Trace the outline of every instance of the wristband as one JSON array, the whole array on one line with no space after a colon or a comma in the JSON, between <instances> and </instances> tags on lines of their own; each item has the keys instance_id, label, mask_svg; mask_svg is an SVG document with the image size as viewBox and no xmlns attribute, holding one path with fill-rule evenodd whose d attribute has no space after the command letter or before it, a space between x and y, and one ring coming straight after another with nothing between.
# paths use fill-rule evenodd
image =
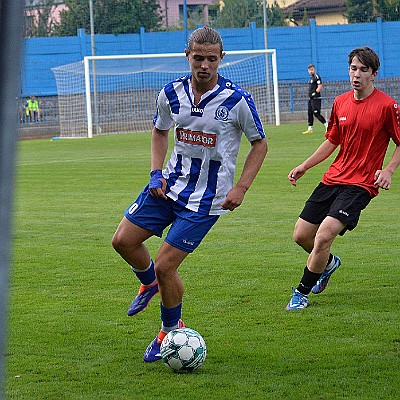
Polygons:
<instances>
[{"instance_id":1,"label":"wristband","mask_svg":"<svg viewBox=\"0 0 400 400\"><path fill-rule=\"evenodd\" d=\"M159 179L163 179L162 170L158 169L157 169L150 172L150 180L149 187L150 189L157 188L162 188L162 181Z\"/></svg>"}]
</instances>

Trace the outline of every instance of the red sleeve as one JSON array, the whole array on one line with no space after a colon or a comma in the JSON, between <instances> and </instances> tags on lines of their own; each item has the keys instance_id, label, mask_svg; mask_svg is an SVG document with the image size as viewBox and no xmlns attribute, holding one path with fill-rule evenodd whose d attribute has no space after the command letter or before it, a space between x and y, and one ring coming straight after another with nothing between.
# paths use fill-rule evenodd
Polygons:
<instances>
[{"instance_id":1,"label":"red sleeve","mask_svg":"<svg viewBox=\"0 0 400 400\"><path fill-rule=\"evenodd\" d=\"M393 102L391 106L386 110L388 110L386 118L386 128L389 132L390 136L397 146L399 146L400 144L400 115L399 106L397 102Z\"/></svg>"},{"instance_id":2,"label":"red sleeve","mask_svg":"<svg viewBox=\"0 0 400 400\"><path fill-rule=\"evenodd\" d=\"M337 146L340 144L340 140L339 125L337 117L337 101L335 100L332 107L328 124L328 128L326 133L325 134L326 139L327 139L333 144Z\"/></svg>"}]
</instances>

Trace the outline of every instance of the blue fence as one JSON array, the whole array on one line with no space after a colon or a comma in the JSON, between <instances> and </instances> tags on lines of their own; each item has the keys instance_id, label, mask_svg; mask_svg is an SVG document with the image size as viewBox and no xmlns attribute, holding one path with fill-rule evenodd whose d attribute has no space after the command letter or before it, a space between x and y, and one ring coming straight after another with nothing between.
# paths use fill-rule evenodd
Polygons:
<instances>
[{"instance_id":1,"label":"blue fence","mask_svg":"<svg viewBox=\"0 0 400 400\"><path fill-rule=\"evenodd\" d=\"M313 63L325 82L331 82L347 80L347 55L354 47L368 46L376 50L382 60L378 78L389 78L400 77L400 64L398 60L400 53L400 22L383 22L379 20L373 23L342 25L317 26L312 19L309 26L268 28L268 47L277 49L278 77L280 83L291 82L304 82L308 81L307 65ZM32 38L25 40L24 57L21 75L21 96L26 97L30 95L42 96L53 96L57 94L56 82L51 68L79 61L86 55L91 55L91 38L83 30L79 30L77 36L71 37ZM183 52L186 40L184 31L170 32L145 32L143 28L139 34L109 35L95 35L96 55L144 54L151 53L157 54ZM223 29L219 30L223 39L225 50L248 50L264 48L264 31L251 23L249 28L237 29Z\"/></svg>"}]
</instances>

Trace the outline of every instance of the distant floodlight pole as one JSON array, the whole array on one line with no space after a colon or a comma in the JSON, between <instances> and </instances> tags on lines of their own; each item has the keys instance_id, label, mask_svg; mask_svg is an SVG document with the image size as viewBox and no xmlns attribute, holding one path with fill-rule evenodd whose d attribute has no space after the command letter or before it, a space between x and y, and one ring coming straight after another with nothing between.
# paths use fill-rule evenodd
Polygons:
<instances>
[{"instance_id":1,"label":"distant floodlight pole","mask_svg":"<svg viewBox=\"0 0 400 400\"><path fill-rule=\"evenodd\" d=\"M272 113L272 112L270 108L271 92L269 73L270 69L269 64L269 54L267 53L265 54L266 60L266 76L267 98L268 98L267 105L267 112L268 118ZM268 48L268 22L267 7L266 0L263 0L263 10L264 40L264 44L266 51Z\"/></svg>"},{"instance_id":2,"label":"distant floodlight pole","mask_svg":"<svg viewBox=\"0 0 400 400\"><path fill-rule=\"evenodd\" d=\"M0 49L0 100L1 104L0 111L0 399L4 398L6 339L7 335L9 278L11 260L12 238L11 234L14 184L14 162L17 133L17 103L19 75L21 60L23 16L25 1L21 0L0 0L0 31L2 42Z\"/></svg>"},{"instance_id":3,"label":"distant floodlight pole","mask_svg":"<svg viewBox=\"0 0 400 400\"><path fill-rule=\"evenodd\" d=\"M183 3L183 14L184 24L185 42L185 46L186 46L188 38L188 23L187 18L188 20L187 5L187 0L184 0Z\"/></svg>"},{"instance_id":4,"label":"distant floodlight pole","mask_svg":"<svg viewBox=\"0 0 400 400\"><path fill-rule=\"evenodd\" d=\"M94 112L94 123L96 127L96 132L97 134L101 133L101 129L99 123L98 113L97 92L97 86L96 65L96 61L94 60L92 61L93 81L93 90ZM90 24L91 46L91 55L96 56L95 34L94 21L93 0L89 0ZM89 136L90 139L93 136Z\"/></svg>"}]
</instances>

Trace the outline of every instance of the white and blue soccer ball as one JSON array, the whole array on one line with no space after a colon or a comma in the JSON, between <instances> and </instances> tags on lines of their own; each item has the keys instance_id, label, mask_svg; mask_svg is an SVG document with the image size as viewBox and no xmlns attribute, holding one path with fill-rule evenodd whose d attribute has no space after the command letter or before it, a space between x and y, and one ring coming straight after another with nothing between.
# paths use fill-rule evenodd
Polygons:
<instances>
[{"instance_id":1,"label":"white and blue soccer ball","mask_svg":"<svg viewBox=\"0 0 400 400\"><path fill-rule=\"evenodd\" d=\"M161 357L163 362L174 371L179 372L191 372L201 367L205 360L206 356L206 345L202 336L195 330L188 328L178 328L168 333L162 342L160 348Z\"/></svg>"}]
</instances>

